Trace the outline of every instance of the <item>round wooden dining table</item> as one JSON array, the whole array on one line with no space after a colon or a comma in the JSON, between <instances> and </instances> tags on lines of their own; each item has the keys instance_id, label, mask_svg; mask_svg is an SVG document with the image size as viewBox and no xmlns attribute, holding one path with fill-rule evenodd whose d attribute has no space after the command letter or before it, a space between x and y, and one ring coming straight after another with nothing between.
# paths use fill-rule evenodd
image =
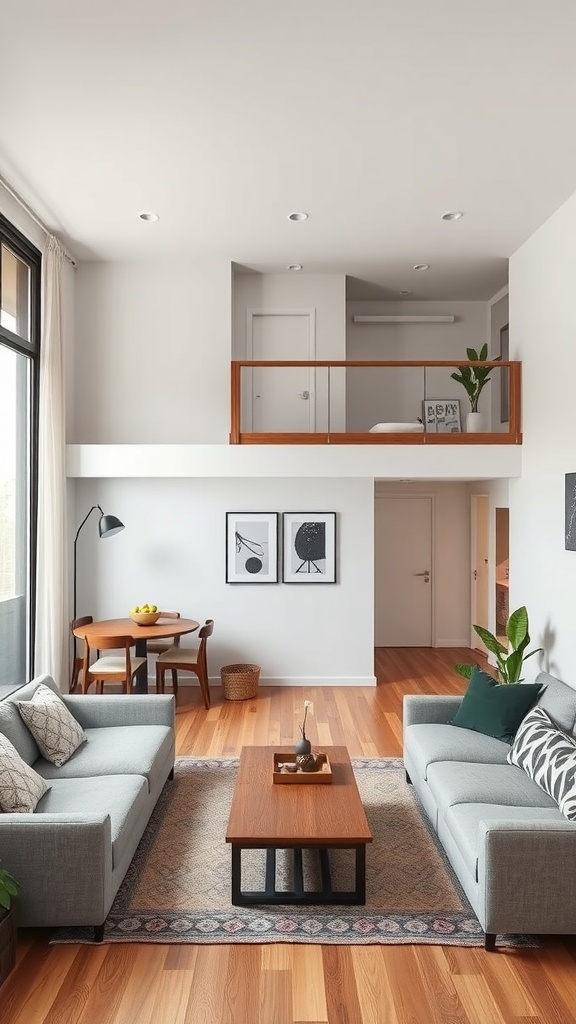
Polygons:
<instances>
[{"instance_id":1,"label":"round wooden dining table","mask_svg":"<svg viewBox=\"0 0 576 1024\"><path fill-rule=\"evenodd\" d=\"M135 641L135 653L137 657L147 657L147 640L162 639L194 632L199 627L200 623L192 619L182 618L161 618L153 625L138 625L130 617L95 621L76 628L73 632L76 637L82 640L86 637L90 646L98 647L95 641L98 637L110 637L131 636ZM148 693L147 670L146 662L135 676L134 693Z\"/></svg>"}]
</instances>

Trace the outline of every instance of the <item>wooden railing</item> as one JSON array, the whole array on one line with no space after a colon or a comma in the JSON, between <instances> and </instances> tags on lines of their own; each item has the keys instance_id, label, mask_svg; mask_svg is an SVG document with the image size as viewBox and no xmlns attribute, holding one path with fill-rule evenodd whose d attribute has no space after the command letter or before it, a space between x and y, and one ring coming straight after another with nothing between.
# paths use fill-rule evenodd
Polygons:
<instances>
[{"instance_id":1,"label":"wooden railing","mask_svg":"<svg viewBox=\"0 0 576 1024\"><path fill-rule=\"evenodd\" d=\"M432 361L333 361L276 361L236 360L231 363L231 419L230 444L408 444L412 445L511 444L521 444L521 363L514 361L494 361L476 362L440 360ZM429 368L449 368L453 371L464 366L489 366L500 372L493 375L491 386L500 385L500 374L507 369L508 422L506 431L474 433L467 433L462 423L462 432L454 433L385 433L332 431L308 432L243 432L241 428L241 413L242 407L241 380L243 368L326 368L329 375L331 369L376 368L421 368L424 372ZM468 399L462 389L463 405L467 405ZM433 397L423 393L422 400Z\"/></svg>"}]
</instances>

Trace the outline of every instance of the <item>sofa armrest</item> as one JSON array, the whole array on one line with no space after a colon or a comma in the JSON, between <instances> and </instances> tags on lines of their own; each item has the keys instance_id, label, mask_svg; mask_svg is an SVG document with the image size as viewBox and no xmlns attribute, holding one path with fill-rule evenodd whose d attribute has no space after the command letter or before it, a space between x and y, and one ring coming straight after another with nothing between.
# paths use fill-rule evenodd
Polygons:
<instances>
[{"instance_id":1,"label":"sofa armrest","mask_svg":"<svg viewBox=\"0 0 576 1024\"><path fill-rule=\"evenodd\" d=\"M91 728L132 725L164 725L174 729L175 723L175 703L173 695L117 694L102 695L86 694L84 695L61 695L68 708L83 728Z\"/></svg>"},{"instance_id":2,"label":"sofa armrest","mask_svg":"<svg viewBox=\"0 0 576 1024\"><path fill-rule=\"evenodd\" d=\"M5 813L0 816L0 848L3 866L11 872L19 884L18 907L18 923L25 926L54 926L71 923L97 925L104 920L110 903L112 888L112 850L110 817L106 813L49 813L27 814Z\"/></svg>"},{"instance_id":3,"label":"sofa armrest","mask_svg":"<svg viewBox=\"0 0 576 1024\"><path fill-rule=\"evenodd\" d=\"M495 820L480 821L478 870L481 904L485 917L485 931L495 933L511 932L526 933L575 933L576 927L576 823L560 819L552 821L507 819Z\"/></svg>"},{"instance_id":4,"label":"sofa armrest","mask_svg":"<svg viewBox=\"0 0 576 1024\"><path fill-rule=\"evenodd\" d=\"M404 727L415 724L445 724L449 723L461 704L462 696L458 695L405 695L403 699L403 721Z\"/></svg>"}]
</instances>

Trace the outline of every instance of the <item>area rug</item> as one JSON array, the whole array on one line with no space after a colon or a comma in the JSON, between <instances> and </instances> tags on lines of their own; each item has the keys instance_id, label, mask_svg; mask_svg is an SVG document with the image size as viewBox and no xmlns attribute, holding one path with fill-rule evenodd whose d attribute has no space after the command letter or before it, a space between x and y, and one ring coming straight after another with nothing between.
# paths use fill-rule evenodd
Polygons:
<instances>
[{"instance_id":1,"label":"area rug","mask_svg":"<svg viewBox=\"0 0 576 1024\"><path fill-rule=\"evenodd\" d=\"M238 760L181 758L176 761L174 780L165 786L105 924L105 942L206 943L248 943L383 944L418 943L481 946L484 940L481 928L416 800L412 787L406 783L401 759L354 759L353 768L374 840L367 848L367 901L365 906L275 906L233 907L230 901L231 850L225 836ZM242 888L262 889L264 851L249 851L242 856ZM351 888L352 856L351 851L330 851L334 888ZM52 937L52 942L92 942L94 932L89 928L61 928ZM277 888L289 888L292 858L288 851L280 851ZM538 945L530 936L504 936L497 941L505 945ZM311 853L304 874L311 883L316 859Z\"/></svg>"}]
</instances>

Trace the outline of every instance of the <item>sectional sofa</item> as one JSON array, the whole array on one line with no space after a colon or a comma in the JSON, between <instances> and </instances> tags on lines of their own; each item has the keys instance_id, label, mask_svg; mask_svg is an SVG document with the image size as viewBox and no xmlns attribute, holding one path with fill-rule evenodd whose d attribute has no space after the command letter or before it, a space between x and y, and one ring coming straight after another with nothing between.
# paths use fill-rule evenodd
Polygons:
<instances>
[{"instance_id":1,"label":"sectional sofa","mask_svg":"<svg viewBox=\"0 0 576 1024\"><path fill-rule=\"evenodd\" d=\"M19 714L18 701L30 701L41 683L59 693L53 679L43 675L0 701L0 732L9 739L22 759L50 785L32 813L0 813L0 862L19 881L18 924L26 926L93 925L95 941L102 941L105 919L163 787L173 773L175 753L174 702L172 695L59 695L85 733L85 740L61 768L42 757L37 743Z\"/></svg>"},{"instance_id":2,"label":"sectional sofa","mask_svg":"<svg viewBox=\"0 0 576 1024\"><path fill-rule=\"evenodd\" d=\"M507 761L510 743L450 723L462 702L462 696L409 695L404 698L404 763L406 772L485 933L485 948L493 951L498 934L576 934L576 822L562 814L556 801L520 767ZM543 686L536 705L544 710L561 737L575 737L576 690L543 671L536 679Z\"/></svg>"}]
</instances>

